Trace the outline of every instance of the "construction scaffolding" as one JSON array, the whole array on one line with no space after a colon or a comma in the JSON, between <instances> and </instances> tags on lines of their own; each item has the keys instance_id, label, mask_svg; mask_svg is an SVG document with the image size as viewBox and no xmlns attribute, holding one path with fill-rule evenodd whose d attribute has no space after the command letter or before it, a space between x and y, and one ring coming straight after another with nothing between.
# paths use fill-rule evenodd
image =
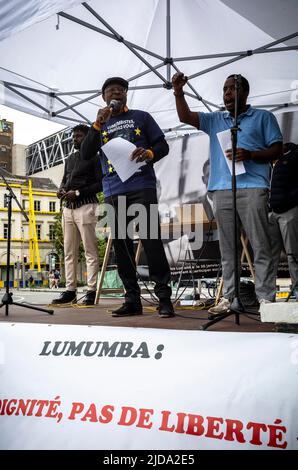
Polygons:
<instances>
[{"instance_id":1,"label":"construction scaffolding","mask_svg":"<svg viewBox=\"0 0 298 470\"><path fill-rule=\"evenodd\" d=\"M72 133L72 128L69 127L59 132L45 138L32 144L26 148L26 174L31 175L36 173L64 163L73 150Z\"/></svg>"},{"instance_id":2,"label":"construction scaffolding","mask_svg":"<svg viewBox=\"0 0 298 470\"><path fill-rule=\"evenodd\" d=\"M28 180L29 194L29 250L30 270L34 269L36 262L37 266L38 272L41 272L40 257L38 241L36 228L36 224L34 208L34 203L32 191L32 183L31 179Z\"/></svg>"}]
</instances>

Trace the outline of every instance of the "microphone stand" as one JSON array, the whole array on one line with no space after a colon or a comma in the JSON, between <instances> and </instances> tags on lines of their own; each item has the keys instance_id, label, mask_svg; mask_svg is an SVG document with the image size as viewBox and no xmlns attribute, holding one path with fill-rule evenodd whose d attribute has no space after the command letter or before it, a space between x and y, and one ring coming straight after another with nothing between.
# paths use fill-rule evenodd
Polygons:
<instances>
[{"instance_id":1,"label":"microphone stand","mask_svg":"<svg viewBox=\"0 0 298 470\"><path fill-rule=\"evenodd\" d=\"M232 155L232 179L231 177L233 200L232 198L233 220L233 234L234 256L234 296L229 311L222 314L216 315L216 317L201 326L200 329L205 330L210 326L234 314L235 314L235 323L239 326L239 314L246 312L240 298L240 282L239 263L238 240L239 229L238 225L237 204L237 186L235 168L237 144L237 134L239 130L238 119L239 89L239 83L241 80L241 75L234 75L235 87L235 111L233 123L233 127L231 129ZM248 312L252 314L254 312Z\"/></svg>"},{"instance_id":2,"label":"microphone stand","mask_svg":"<svg viewBox=\"0 0 298 470\"><path fill-rule=\"evenodd\" d=\"M15 200L20 210L24 217L28 223L29 219L27 215L24 211L11 187L8 183L2 172L0 172L0 175L6 186L6 190L8 191L7 201L8 199L8 223L7 246L7 252L6 275L6 292L4 295L0 304L0 308L5 307L5 315L8 316L9 312L9 305L16 305L27 308L44 312L49 314L53 314L55 312L53 310L49 310L33 306L29 304L14 302L12 298L13 294L9 292L10 272L10 258L11 236L11 226L12 204L12 199Z\"/></svg>"},{"instance_id":3,"label":"microphone stand","mask_svg":"<svg viewBox=\"0 0 298 470\"><path fill-rule=\"evenodd\" d=\"M243 313L245 309L240 299L240 281L239 264L238 239L239 228L238 227L237 204L237 187L235 167L236 160L237 142L237 134L239 130L238 121L239 86L239 83L241 79L241 75L235 75L235 110L233 127L231 129L232 151L232 183L233 205L233 233L234 255L234 296L233 300L231 304L230 310L235 313L235 321L238 326L239 324L239 313Z\"/></svg>"}]
</instances>

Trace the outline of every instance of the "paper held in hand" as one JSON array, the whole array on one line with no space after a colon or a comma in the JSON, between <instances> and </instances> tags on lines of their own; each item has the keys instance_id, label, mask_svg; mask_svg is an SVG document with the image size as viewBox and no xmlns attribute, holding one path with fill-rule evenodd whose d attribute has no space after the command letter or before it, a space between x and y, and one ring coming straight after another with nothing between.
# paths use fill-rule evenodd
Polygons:
<instances>
[{"instance_id":1,"label":"paper held in hand","mask_svg":"<svg viewBox=\"0 0 298 470\"><path fill-rule=\"evenodd\" d=\"M232 175L232 161L228 159L225 153L226 150L231 149L232 145L231 140L231 132L229 128L228 130L222 131L216 134L219 141L223 154L229 169L229 170ZM244 166L243 162L236 162L235 165L235 175L239 175L247 172Z\"/></svg>"},{"instance_id":2,"label":"paper held in hand","mask_svg":"<svg viewBox=\"0 0 298 470\"><path fill-rule=\"evenodd\" d=\"M136 161L131 161L131 156L136 147L134 144L120 137L116 137L108 142L101 147L108 160L110 161L122 182L124 182L131 177L134 173L138 171L140 167L146 164L145 162L136 163Z\"/></svg>"}]
</instances>

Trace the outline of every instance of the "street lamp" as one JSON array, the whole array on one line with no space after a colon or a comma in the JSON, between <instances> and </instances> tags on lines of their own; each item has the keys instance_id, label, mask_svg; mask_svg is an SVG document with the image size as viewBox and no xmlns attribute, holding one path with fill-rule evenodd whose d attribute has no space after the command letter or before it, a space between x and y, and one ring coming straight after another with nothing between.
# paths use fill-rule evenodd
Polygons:
<instances>
[{"instance_id":1,"label":"street lamp","mask_svg":"<svg viewBox=\"0 0 298 470\"><path fill-rule=\"evenodd\" d=\"M24 254L24 228L25 227L21 226L21 261L22 279L22 287L25 288L25 271Z\"/></svg>"}]
</instances>

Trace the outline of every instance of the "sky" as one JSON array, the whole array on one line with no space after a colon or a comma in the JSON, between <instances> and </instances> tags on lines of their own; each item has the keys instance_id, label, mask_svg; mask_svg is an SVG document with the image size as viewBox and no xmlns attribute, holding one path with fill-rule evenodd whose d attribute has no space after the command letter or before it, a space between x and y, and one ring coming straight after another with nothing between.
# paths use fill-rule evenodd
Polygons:
<instances>
[{"instance_id":1,"label":"sky","mask_svg":"<svg viewBox=\"0 0 298 470\"><path fill-rule=\"evenodd\" d=\"M13 109L0 104L0 119L5 119L14 123L14 144L28 145L50 135L59 131L66 126L51 121L33 116Z\"/></svg>"}]
</instances>

